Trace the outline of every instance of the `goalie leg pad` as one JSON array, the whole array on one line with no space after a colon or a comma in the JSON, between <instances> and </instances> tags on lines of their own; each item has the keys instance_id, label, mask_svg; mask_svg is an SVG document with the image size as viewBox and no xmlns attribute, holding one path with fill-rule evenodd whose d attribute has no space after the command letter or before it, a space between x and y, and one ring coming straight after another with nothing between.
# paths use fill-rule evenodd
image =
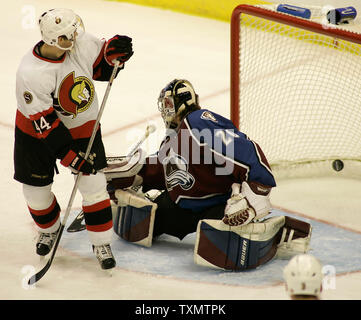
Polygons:
<instances>
[{"instance_id":1,"label":"goalie leg pad","mask_svg":"<svg viewBox=\"0 0 361 320\"><path fill-rule=\"evenodd\" d=\"M196 264L204 266L226 270L236 270L241 271L254 268L267 262L273 258L277 251L277 246L279 242L279 231L285 223L285 218L284 216L270 218L258 223L251 223L247 225L234 227L226 225L220 220L202 220L198 223L197 230L197 237L194 252L194 260Z\"/></svg>"},{"instance_id":2,"label":"goalie leg pad","mask_svg":"<svg viewBox=\"0 0 361 320\"><path fill-rule=\"evenodd\" d=\"M150 201L139 196L125 191L121 191L128 194L128 204L125 206L118 206L113 218L114 231L119 237L129 242L146 247L151 247L152 244L155 214L157 204Z\"/></svg>"}]
</instances>

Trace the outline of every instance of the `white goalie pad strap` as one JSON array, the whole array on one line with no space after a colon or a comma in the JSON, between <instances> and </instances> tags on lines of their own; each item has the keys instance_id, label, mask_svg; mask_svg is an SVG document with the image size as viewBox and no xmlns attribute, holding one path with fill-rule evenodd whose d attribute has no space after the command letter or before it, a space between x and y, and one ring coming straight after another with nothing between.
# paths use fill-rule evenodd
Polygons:
<instances>
[{"instance_id":1,"label":"white goalie pad strap","mask_svg":"<svg viewBox=\"0 0 361 320\"><path fill-rule=\"evenodd\" d=\"M130 189L126 190L118 189L115 192L115 196L118 201L118 206L126 206L128 205L139 208L149 205L154 204L153 202L146 198L142 192L137 192Z\"/></svg>"},{"instance_id":2,"label":"white goalie pad strap","mask_svg":"<svg viewBox=\"0 0 361 320\"><path fill-rule=\"evenodd\" d=\"M118 190L114 193L118 200L118 205L120 202L123 206L118 206L116 210L113 209L113 219L114 231L123 239L129 242L146 247L150 247L152 244L153 234L155 215L157 207L157 204L136 193L131 191Z\"/></svg>"},{"instance_id":3,"label":"white goalie pad strap","mask_svg":"<svg viewBox=\"0 0 361 320\"><path fill-rule=\"evenodd\" d=\"M282 233L280 241L278 245L277 250L276 257L280 259L289 259L296 255L300 254L304 254L310 251L310 243L312 232L312 226L305 222L287 217L286 223L282 229Z\"/></svg>"},{"instance_id":4,"label":"white goalie pad strap","mask_svg":"<svg viewBox=\"0 0 361 320\"><path fill-rule=\"evenodd\" d=\"M119 178L132 177L136 175L142 168L145 162L145 153L142 149L138 149L136 153L133 154L130 158L124 157L113 157L115 158L109 157L107 159L107 168L103 169L108 182L115 178Z\"/></svg>"},{"instance_id":5,"label":"white goalie pad strap","mask_svg":"<svg viewBox=\"0 0 361 320\"><path fill-rule=\"evenodd\" d=\"M255 267L268 261L273 258L276 252L277 240L277 234L285 223L285 216L278 216L272 217L261 222L251 223L241 226L230 226L225 224L220 220L213 220L207 219L199 221L196 233L196 241L194 251L194 262L198 265L219 269L241 270Z\"/></svg>"}]
</instances>

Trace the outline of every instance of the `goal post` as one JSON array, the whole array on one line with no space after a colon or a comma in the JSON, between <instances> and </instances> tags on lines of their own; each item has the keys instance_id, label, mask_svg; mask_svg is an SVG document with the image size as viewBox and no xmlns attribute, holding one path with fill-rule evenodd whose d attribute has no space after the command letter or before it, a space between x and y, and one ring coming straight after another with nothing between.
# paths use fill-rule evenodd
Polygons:
<instances>
[{"instance_id":1,"label":"goal post","mask_svg":"<svg viewBox=\"0 0 361 320\"><path fill-rule=\"evenodd\" d=\"M239 5L233 11L231 19L231 108L230 112L233 123L251 139L260 144L277 178L288 177L322 176L337 175L360 179L361 175L361 34L335 25L326 24L281 13L266 7L246 5Z\"/></svg>"}]
</instances>

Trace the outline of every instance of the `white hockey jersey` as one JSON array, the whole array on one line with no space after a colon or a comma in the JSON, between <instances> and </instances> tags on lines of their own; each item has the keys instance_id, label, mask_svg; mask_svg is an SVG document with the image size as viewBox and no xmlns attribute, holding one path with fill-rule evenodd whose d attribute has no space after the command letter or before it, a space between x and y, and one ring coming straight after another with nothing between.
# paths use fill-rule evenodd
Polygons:
<instances>
[{"instance_id":1,"label":"white hockey jersey","mask_svg":"<svg viewBox=\"0 0 361 320\"><path fill-rule=\"evenodd\" d=\"M16 126L25 133L38 138L45 138L50 131L57 126L57 122L61 121L69 130L73 139L90 137L99 109L98 100L94 85L93 80L101 80L103 69L113 69L104 63L104 51L105 39L99 39L85 32L81 37L76 39L73 49L65 53L60 60L50 60L43 57L39 54L38 45L28 52L23 58L17 71L16 80L17 113ZM50 123L46 116L55 112L57 117L52 117L55 123Z\"/></svg>"}]
</instances>

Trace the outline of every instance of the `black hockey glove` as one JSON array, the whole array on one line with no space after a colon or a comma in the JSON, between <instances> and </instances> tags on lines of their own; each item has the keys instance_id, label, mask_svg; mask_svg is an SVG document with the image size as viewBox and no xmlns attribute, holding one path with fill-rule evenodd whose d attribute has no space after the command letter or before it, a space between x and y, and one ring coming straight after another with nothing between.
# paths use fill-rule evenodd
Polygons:
<instances>
[{"instance_id":1,"label":"black hockey glove","mask_svg":"<svg viewBox=\"0 0 361 320\"><path fill-rule=\"evenodd\" d=\"M105 59L109 65L114 65L114 60L118 60L122 63L126 62L133 54L134 53L132 47L132 39L129 37L125 36L115 35L115 36L107 41L105 48Z\"/></svg>"},{"instance_id":2,"label":"black hockey glove","mask_svg":"<svg viewBox=\"0 0 361 320\"><path fill-rule=\"evenodd\" d=\"M67 154L63 157L60 163L66 167L69 167L72 171L73 173L77 173L81 172L85 174L96 174L96 171L94 167L94 159L96 155L93 152L89 155L87 160L85 160L85 153L80 151L77 152L71 149L70 149Z\"/></svg>"}]
</instances>

